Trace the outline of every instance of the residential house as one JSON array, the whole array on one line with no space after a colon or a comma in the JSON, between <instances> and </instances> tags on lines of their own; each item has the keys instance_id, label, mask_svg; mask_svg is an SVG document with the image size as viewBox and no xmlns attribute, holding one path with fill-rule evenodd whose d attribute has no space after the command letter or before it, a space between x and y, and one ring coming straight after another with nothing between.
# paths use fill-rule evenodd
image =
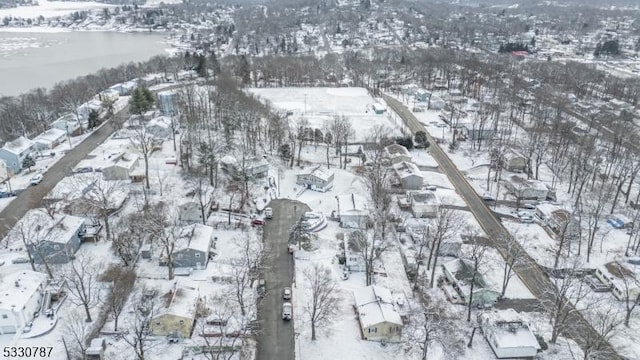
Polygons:
<instances>
[{"instance_id":1,"label":"residential house","mask_svg":"<svg viewBox=\"0 0 640 360\"><path fill-rule=\"evenodd\" d=\"M441 98L435 95L433 95L430 100L429 103L429 109L432 110L442 110L445 106L446 105L445 101Z\"/></svg>"},{"instance_id":2,"label":"residential house","mask_svg":"<svg viewBox=\"0 0 640 360\"><path fill-rule=\"evenodd\" d=\"M524 177L516 175L511 175L504 180L505 188L519 200L531 200L542 201L546 200L549 194L549 189L542 181L524 178Z\"/></svg>"},{"instance_id":3,"label":"residential house","mask_svg":"<svg viewBox=\"0 0 640 360\"><path fill-rule=\"evenodd\" d=\"M464 302L468 304L470 297L473 305L483 306L485 307L492 306L498 299L501 293L488 287L481 273L476 274L473 291L473 295L471 297L471 281L473 278L473 265L469 260L463 259L456 259L442 265L443 271L447 280L452 286Z\"/></svg>"},{"instance_id":4,"label":"residential house","mask_svg":"<svg viewBox=\"0 0 640 360\"><path fill-rule=\"evenodd\" d=\"M640 296L640 280L638 280L638 266L629 264L623 264L622 262L612 261L596 268L594 275L599 280L605 285L611 288L612 293L617 300L624 301L631 299L632 301Z\"/></svg>"},{"instance_id":5,"label":"residential house","mask_svg":"<svg viewBox=\"0 0 640 360\"><path fill-rule=\"evenodd\" d=\"M162 74L150 74L145 76L140 79L140 84L144 86L149 87L162 83L164 80L164 75Z\"/></svg>"},{"instance_id":6,"label":"residential house","mask_svg":"<svg viewBox=\"0 0 640 360\"><path fill-rule=\"evenodd\" d=\"M50 150L54 148L66 140L66 131L57 128L53 128L47 130L39 135L33 139L34 145L34 150L39 151L46 151Z\"/></svg>"},{"instance_id":7,"label":"residential house","mask_svg":"<svg viewBox=\"0 0 640 360\"><path fill-rule=\"evenodd\" d=\"M56 264L67 263L74 258L75 254L80 247L85 228L85 219L70 215L64 215L56 214L53 219L49 218L48 222L37 226L42 228L37 229L33 239L27 244L27 248L35 264L42 264L46 262L49 264Z\"/></svg>"},{"instance_id":8,"label":"residential house","mask_svg":"<svg viewBox=\"0 0 640 360\"><path fill-rule=\"evenodd\" d=\"M163 91L157 93L158 102L158 106L162 113L167 116L171 116L176 114L178 110L178 103L179 95L178 91L174 90L169 90Z\"/></svg>"},{"instance_id":9,"label":"residential house","mask_svg":"<svg viewBox=\"0 0 640 360\"><path fill-rule=\"evenodd\" d=\"M34 142L26 138L21 136L12 141L6 143L0 150L0 159L4 161L10 174L18 174L22 169L23 162L26 156L30 154L34 149Z\"/></svg>"},{"instance_id":10,"label":"residential house","mask_svg":"<svg viewBox=\"0 0 640 360\"><path fill-rule=\"evenodd\" d=\"M248 179L253 179L265 177L267 176L269 167L268 163L262 158L254 157L246 158L243 162L239 162L235 157L228 155L220 159L220 163L221 169L235 178L241 179L244 173Z\"/></svg>"},{"instance_id":11,"label":"residential house","mask_svg":"<svg viewBox=\"0 0 640 360\"><path fill-rule=\"evenodd\" d=\"M402 162L410 162L412 158L408 150L403 146L399 144L392 144L385 147L383 155L385 159L386 159L392 164L396 164Z\"/></svg>"},{"instance_id":12,"label":"residential house","mask_svg":"<svg viewBox=\"0 0 640 360\"><path fill-rule=\"evenodd\" d=\"M536 337L530 328L528 323L522 320L516 311L511 308L506 310L480 313L478 316L478 321L481 331L494 352L497 358L501 359L528 358L535 358L540 348L540 346Z\"/></svg>"},{"instance_id":13,"label":"residential house","mask_svg":"<svg viewBox=\"0 0 640 360\"><path fill-rule=\"evenodd\" d=\"M405 84L407 85L402 85L400 86L400 90L403 94L411 96L411 95L415 95L416 91L420 88L415 84Z\"/></svg>"},{"instance_id":14,"label":"residential house","mask_svg":"<svg viewBox=\"0 0 640 360\"><path fill-rule=\"evenodd\" d=\"M0 279L0 335L10 334L14 334L32 321L35 315L40 312L44 290L47 284L47 277L45 274L28 270L24 270L3 275Z\"/></svg>"},{"instance_id":15,"label":"residential house","mask_svg":"<svg viewBox=\"0 0 640 360\"><path fill-rule=\"evenodd\" d=\"M428 91L424 89L417 89L415 92L415 100L417 101L424 102L429 101L429 99L431 96L431 92Z\"/></svg>"},{"instance_id":16,"label":"residential house","mask_svg":"<svg viewBox=\"0 0 640 360\"><path fill-rule=\"evenodd\" d=\"M162 138L164 139L171 138L173 133L173 129L175 125L175 122L172 126L172 118L165 116L161 116L152 118L145 126L148 133L152 135L156 138Z\"/></svg>"},{"instance_id":17,"label":"residential house","mask_svg":"<svg viewBox=\"0 0 640 360\"><path fill-rule=\"evenodd\" d=\"M395 306L395 302L391 293L388 289L376 285L372 285L354 291L355 304L362 333L365 340L389 342L399 342L402 338L403 321L400 315L396 310Z\"/></svg>"},{"instance_id":18,"label":"residential house","mask_svg":"<svg viewBox=\"0 0 640 360\"><path fill-rule=\"evenodd\" d=\"M110 158L110 164L102 168L104 180L131 180L131 175L135 168L138 164L138 155L134 154L129 154L124 152Z\"/></svg>"},{"instance_id":19,"label":"residential house","mask_svg":"<svg viewBox=\"0 0 640 360\"><path fill-rule=\"evenodd\" d=\"M407 191L407 197L410 204L412 213L414 217L418 218L429 217L436 217L440 204L435 192L431 191L418 190L416 191Z\"/></svg>"},{"instance_id":20,"label":"residential house","mask_svg":"<svg viewBox=\"0 0 640 360\"><path fill-rule=\"evenodd\" d=\"M362 272L366 271L366 265L363 256L356 250L351 248L349 243L348 236L345 236L343 240L343 247L345 259L345 267L351 272Z\"/></svg>"},{"instance_id":21,"label":"residential house","mask_svg":"<svg viewBox=\"0 0 640 360\"><path fill-rule=\"evenodd\" d=\"M352 193L347 195L341 195L336 197L338 210L337 214L340 222L340 226L346 228L352 228L361 229L365 228L368 221L369 210L368 208L366 199L363 197Z\"/></svg>"},{"instance_id":22,"label":"residential house","mask_svg":"<svg viewBox=\"0 0 640 360\"><path fill-rule=\"evenodd\" d=\"M374 104L373 102L372 108L375 114L379 114L377 115L383 114L386 112L387 108L383 104L376 102Z\"/></svg>"},{"instance_id":23,"label":"residential house","mask_svg":"<svg viewBox=\"0 0 640 360\"><path fill-rule=\"evenodd\" d=\"M177 268L205 269L208 263L210 250L213 239L213 228L209 226L200 224L193 224L181 229L180 236L176 244L176 249L173 254L173 265Z\"/></svg>"},{"instance_id":24,"label":"residential house","mask_svg":"<svg viewBox=\"0 0 640 360\"><path fill-rule=\"evenodd\" d=\"M564 227L571 219L571 213L555 205L544 203L536 206L535 214L541 221L544 224L555 233L559 234L564 231Z\"/></svg>"},{"instance_id":25,"label":"residential house","mask_svg":"<svg viewBox=\"0 0 640 360\"><path fill-rule=\"evenodd\" d=\"M114 89L106 89L98 94L97 99L102 102L106 101L113 102L118 100L120 95L118 91Z\"/></svg>"},{"instance_id":26,"label":"residential house","mask_svg":"<svg viewBox=\"0 0 640 360\"><path fill-rule=\"evenodd\" d=\"M175 335L183 339L190 338L193 330L199 302L199 290L197 282L191 281L187 279L178 279L173 289L167 294L169 299L167 306L159 311L151 320L149 325L152 336L162 336Z\"/></svg>"},{"instance_id":27,"label":"residential house","mask_svg":"<svg viewBox=\"0 0 640 360\"><path fill-rule=\"evenodd\" d=\"M422 188L424 180L424 177L417 166L411 162L403 161L392 165L394 171L397 177L397 179L401 187L406 190L418 190Z\"/></svg>"},{"instance_id":28,"label":"residential house","mask_svg":"<svg viewBox=\"0 0 640 360\"><path fill-rule=\"evenodd\" d=\"M80 118L82 122L87 122L89 115L92 111L96 111L99 115L103 109L101 101L94 99L80 105L76 110L77 114Z\"/></svg>"},{"instance_id":29,"label":"residential house","mask_svg":"<svg viewBox=\"0 0 640 360\"><path fill-rule=\"evenodd\" d=\"M499 160L502 168L510 171L521 172L525 170L526 166L526 159L524 156L510 148L507 148L500 156Z\"/></svg>"},{"instance_id":30,"label":"residential house","mask_svg":"<svg viewBox=\"0 0 640 360\"><path fill-rule=\"evenodd\" d=\"M179 205L178 212L178 217L181 222L188 223L203 223L209 215L210 210L205 206L205 220L203 220L202 210L201 205L197 202L193 200L187 200Z\"/></svg>"},{"instance_id":31,"label":"residential house","mask_svg":"<svg viewBox=\"0 0 640 360\"><path fill-rule=\"evenodd\" d=\"M334 173L329 171L325 169L321 165L316 167L315 167L309 172L297 174L296 185L302 185L314 191L323 192L329 191L333 186L334 177Z\"/></svg>"},{"instance_id":32,"label":"residential house","mask_svg":"<svg viewBox=\"0 0 640 360\"><path fill-rule=\"evenodd\" d=\"M65 115L54 121L51 125L54 128L62 130L70 136L76 135L80 133L81 123L76 115L72 113L69 113Z\"/></svg>"}]
</instances>

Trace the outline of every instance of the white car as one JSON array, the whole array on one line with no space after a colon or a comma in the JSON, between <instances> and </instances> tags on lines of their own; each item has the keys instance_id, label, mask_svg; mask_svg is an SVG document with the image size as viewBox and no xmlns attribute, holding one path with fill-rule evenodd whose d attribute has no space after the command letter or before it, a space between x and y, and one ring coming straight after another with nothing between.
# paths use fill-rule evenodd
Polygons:
<instances>
[{"instance_id":1,"label":"white car","mask_svg":"<svg viewBox=\"0 0 640 360\"><path fill-rule=\"evenodd\" d=\"M290 300L292 296L292 293L291 288L287 287L285 287L283 291L283 299L286 300Z\"/></svg>"},{"instance_id":2,"label":"white car","mask_svg":"<svg viewBox=\"0 0 640 360\"><path fill-rule=\"evenodd\" d=\"M37 185L43 180L43 176L42 174L38 174L36 175L30 179L30 184L33 186Z\"/></svg>"},{"instance_id":3,"label":"white car","mask_svg":"<svg viewBox=\"0 0 640 360\"><path fill-rule=\"evenodd\" d=\"M285 320L291 320L292 315L291 313L292 309L292 305L290 302L286 302L283 304L282 313L282 319Z\"/></svg>"}]
</instances>

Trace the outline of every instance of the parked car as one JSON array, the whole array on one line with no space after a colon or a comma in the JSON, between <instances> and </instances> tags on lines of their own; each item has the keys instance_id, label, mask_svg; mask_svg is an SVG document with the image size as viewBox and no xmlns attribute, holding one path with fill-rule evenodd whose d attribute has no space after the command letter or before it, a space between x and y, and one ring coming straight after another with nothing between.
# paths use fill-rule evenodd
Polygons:
<instances>
[{"instance_id":1,"label":"parked car","mask_svg":"<svg viewBox=\"0 0 640 360\"><path fill-rule=\"evenodd\" d=\"M533 223L534 221L534 217L530 215L522 215L524 216L519 216L520 222L523 223Z\"/></svg>"},{"instance_id":2,"label":"parked car","mask_svg":"<svg viewBox=\"0 0 640 360\"><path fill-rule=\"evenodd\" d=\"M482 200L487 201L495 201L495 200L490 194L486 193L482 195Z\"/></svg>"},{"instance_id":3,"label":"parked car","mask_svg":"<svg viewBox=\"0 0 640 360\"><path fill-rule=\"evenodd\" d=\"M5 198L17 196L18 195L14 192L10 192L0 191L0 198Z\"/></svg>"},{"instance_id":4,"label":"parked car","mask_svg":"<svg viewBox=\"0 0 640 360\"><path fill-rule=\"evenodd\" d=\"M292 312L292 304L289 302L285 302L284 304L283 302L282 313L282 319L285 320L291 320L292 315L291 310Z\"/></svg>"},{"instance_id":5,"label":"parked car","mask_svg":"<svg viewBox=\"0 0 640 360\"><path fill-rule=\"evenodd\" d=\"M265 224L264 220L256 218L254 219L252 219L251 224L253 226L261 226Z\"/></svg>"},{"instance_id":6,"label":"parked car","mask_svg":"<svg viewBox=\"0 0 640 360\"><path fill-rule=\"evenodd\" d=\"M28 323L23 329L23 333L27 333L31 331L33 324L32 322Z\"/></svg>"},{"instance_id":7,"label":"parked car","mask_svg":"<svg viewBox=\"0 0 640 360\"><path fill-rule=\"evenodd\" d=\"M43 175L42 174L38 174L36 175L30 179L30 185L34 186L39 184L43 179Z\"/></svg>"},{"instance_id":8,"label":"parked car","mask_svg":"<svg viewBox=\"0 0 640 360\"><path fill-rule=\"evenodd\" d=\"M292 291L290 287L285 287L283 290L283 299L286 300L290 300L292 296Z\"/></svg>"},{"instance_id":9,"label":"parked car","mask_svg":"<svg viewBox=\"0 0 640 360\"><path fill-rule=\"evenodd\" d=\"M93 172L93 168L91 167L79 167L75 169L71 172L78 174L79 173L88 173Z\"/></svg>"},{"instance_id":10,"label":"parked car","mask_svg":"<svg viewBox=\"0 0 640 360\"><path fill-rule=\"evenodd\" d=\"M266 219L271 219L273 215L273 211L271 207L268 207L264 209L264 212Z\"/></svg>"},{"instance_id":11,"label":"parked car","mask_svg":"<svg viewBox=\"0 0 640 360\"><path fill-rule=\"evenodd\" d=\"M12 260L12 264L18 264L29 263L29 259L27 258L21 257L17 257L19 258L15 258Z\"/></svg>"},{"instance_id":12,"label":"parked car","mask_svg":"<svg viewBox=\"0 0 640 360\"><path fill-rule=\"evenodd\" d=\"M425 188L428 190L432 191L436 191L437 189L438 188L434 185L429 185Z\"/></svg>"},{"instance_id":13,"label":"parked car","mask_svg":"<svg viewBox=\"0 0 640 360\"><path fill-rule=\"evenodd\" d=\"M263 279L259 279L258 283L257 292L259 296L260 297L264 297L266 294L266 281Z\"/></svg>"}]
</instances>

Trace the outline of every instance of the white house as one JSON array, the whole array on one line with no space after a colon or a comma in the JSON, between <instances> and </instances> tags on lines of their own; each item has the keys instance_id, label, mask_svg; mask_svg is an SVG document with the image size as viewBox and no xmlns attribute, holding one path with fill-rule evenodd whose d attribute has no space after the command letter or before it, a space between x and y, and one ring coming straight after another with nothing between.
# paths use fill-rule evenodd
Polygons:
<instances>
[{"instance_id":1,"label":"white house","mask_svg":"<svg viewBox=\"0 0 640 360\"><path fill-rule=\"evenodd\" d=\"M162 138L166 139L171 137L173 132L172 119L166 116L161 116L159 117L155 117L150 120L145 126L148 133L152 134L155 138ZM175 126L175 122L173 125Z\"/></svg>"},{"instance_id":2,"label":"white house","mask_svg":"<svg viewBox=\"0 0 640 360\"><path fill-rule=\"evenodd\" d=\"M414 163L403 161L392 165L394 171L402 188L406 190L418 190L422 188L424 180L424 178L419 169Z\"/></svg>"},{"instance_id":3,"label":"white house","mask_svg":"<svg viewBox=\"0 0 640 360\"><path fill-rule=\"evenodd\" d=\"M27 324L33 320L35 314L39 312L42 304L43 293L47 283L47 277L45 274L28 270L24 270L4 275L0 280L0 335L16 333Z\"/></svg>"},{"instance_id":4,"label":"white house","mask_svg":"<svg viewBox=\"0 0 640 360\"><path fill-rule=\"evenodd\" d=\"M223 171L224 171L236 178L243 177L243 171L247 178L252 179L265 177L268 173L269 165L265 159L256 157L245 158L243 163L230 155L227 155L220 159L220 165Z\"/></svg>"},{"instance_id":5,"label":"white house","mask_svg":"<svg viewBox=\"0 0 640 360\"><path fill-rule=\"evenodd\" d=\"M22 169L23 159L33 151L35 145L33 141L21 136L12 141L6 142L4 146L0 150L0 159L5 161L8 171L14 174L19 173Z\"/></svg>"},{"instance_id":6,"label":"white house","mask_svg":"<svg viewBox=\"0 0 640 360\"><path fill-rule=\"evenodd\" d=\"M317 166L310 171L305 173L297 174L296 183L298 185L302 185L314 191L323 192L329 191L333 186L334 177L334 173L329 171L325 169L321 166Z\"/></svg>"},{"instance_id":7,"label":"white house","mask_svg":"<svg viewBox=\"0 0 640 360\"><path fill-rule=\"evenodd\" d=\"M338 210L337 214L339 218L341 227L350 228L365 228L367 221L369 212L366 199L364 197L354 194L336 196Z\"/></svg>"},{"instance_id":8,"label":"white house","mask_svg":"<svg viewBox=\"0 0 640 360\"><path fill-rule=\"evenodd\" d=\"M506 310L480 313L478 316L478 322L484 336L494 352L497 358L501 359L506 358L534 358L540 348L540 346L534 334L531 330L527 322L523 321L515 310L511 309Z\"/></svg>"},{"instance_id":9,"label":"white house","mask_svg":"<svg viewBox=\"0 0 640 360\"><path fill-rule=\"evenodd\" d=\"M120 95L118 91L114 89L106 89L98 94L97 99L100 101L115 101L119 99L119 95Z\"/></svg>"},{"instance_id":10,"label":"white house","mask_svg":"<svg viewBox=\"0 0 640 360\"><path fill-rule=\"evenodd\" d=\"M437 213L440 203L434 191L419 191L407 191L407 198L410 204L412 212L414 217L418 218L427 217L435 217Z\"/></svg>"},{"instance_id":11,"label":"white house","mask_svg":"<svg viewBox=\"0 0 640 360\"><path fill-rule=\"evenodd\" d=\"M174 90L169 90L163 91L157 93L158 102L158 106L164 115L170 116L177 112L178 101L179 95L178 91Z\"/></svg>"},{"instance_id":12,"label":"white house","mask_svg":"<svg viewBox=\"0 0 640 360\"><path fill-rule=\"evenodd\" d=\"M363 288L354 290L355 305L362 333L365 340L392 342L396 342L401 341L402 336L403 322L400 314L396 311L395 304L392 294L388 289L379 286L374 285Z\"/></svg>"},{"instance_id":13,"label":"white house","mask_svg":"<svg viewBox=\"0 0 640 360\"><path fill-rule=\"evenodd\" d=\"M442 110L445 106L446 104L444 100L439 97L435 95L433 95L430 100L429 103L429 109L432 110Z\"/></svg>"},{"instance_id":14,"label":"white house","mask_svg":"<svg viewBox=\"0 0 640 360\"><path fill-rule=\"evenodd\" d=\"M558 206L546 203L538 204L536 207L535 215L550 229L554 232L558 233L562 232L564 226L571 218L571 213L568 211L563 209Z\"/></svg>"},{"instance_id":15,"label":"white house","mask_svg":"<svg viewBox=\"0 0 640 360\"><path fill-rule=\"evenodd\" d=\"M89 101L80 105L77 109L77 113L80 118L83 122L87 121L90 113L92 111L96 111L99 115L103 109L101 101L94 99L93 99Z\"/></svg>"},{"instance_id":16,"label":"white house","mask_svg":"<svg viewBox=\"0 0 640 360\"><path fill-rule=\"evenodd\" d=\"M33 139L34 145L34 149L38 151L45 151L50 150L54 148L66 140L66 131L57 128L53 128L45 131Z\"/></svg>"},{"instance_id":17,"label":"white house","mask_svg":"<svg viewBox=\"0 0 640 360\"><path fill-rule=\"evenodd\" d=\"M611 287L612 293L617 300L626 301L628 298L633 299L637 298L640 293L640 282L637 277L635 266L623 264L620 262L614 261L605 264L605 265L597 267L594 273L595 277L605 285Z\"/></svg>"},{"instance_id":18,"label":"white house","mask_svg":"<svg viewBox=\"0 0 640 360\"><path fill-rule=\"evenodd\" d=\"M517 198L521 200L528 199L540 201L544 201L549 194L549 189L542 181L530 179L526 179L517 175L511 175L505 179L504 183L507 190L513 194Z\"/></svg>"},{"instance_id":19,"label":"white house","mask_svg":"<svg viewBox=\"0 0 640 360\"><path fill-rule=\"evenodd\" d=\"M402 162L410 162L412 158L408 150L403 146L399 144L392 144L385 147L383 155L385 159L387 159L392 164L396 164Z\"/></svg>"},{"instance_id":20,"label":"white house","mask_svg":"<svg viewBox=\"0 0 640 360\"><path fill-rule=\"evenodd\" d=\"M51 125L54 129L55 128L62 130L66 132L71 136L76 134L80 131L81 124L76 115L71 113L65 115L54 121Z\"/></svg>"},{"instance_id":21,"label":"white house","mask_svg":"<svg viewBox=\"0 0 640 360\"><path fill-rule=\"evenodd\" d=\"M129 154L123 152L116 156L111 158L110 164L106 165L103 169L103 176L105 180L131 180L131 174L135 168L138 164L138 158L139 158L137 154Z\"/></svg>"},{"instance_id":22,"label":"white house","mask_svg":"<svg viewBox=\"0 0 640 360\"><path fill-rule=\"evenodd\" d=\"M343 246L345 258L345 267L351 272L362 272L366 271L366 265L363 258L361 254L356 251L352 251L349 246L349 242L347 237L345 236L343 240Z\"/></svg>"}]
</instances>

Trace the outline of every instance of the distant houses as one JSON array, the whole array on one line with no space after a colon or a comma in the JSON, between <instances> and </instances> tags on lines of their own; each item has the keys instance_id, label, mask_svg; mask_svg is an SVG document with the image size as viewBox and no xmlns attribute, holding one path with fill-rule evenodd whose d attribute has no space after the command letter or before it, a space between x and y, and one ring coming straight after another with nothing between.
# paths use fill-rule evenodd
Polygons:
<instances>
[{"instance_id":1,"label":"distant houses","mask_svg":"<svg viewBox=\"0 0 640 360\"><path fill-rule=\"evenodd\" d=\"M325 169L321 166L315 166L311 171L299 174L296 175L296 184L304 186L309 189L315 191L322 192L326 192L330 190L333 186L334 177L334 173L329 171Z\"/></svg>"},{"instance_id":2,"label":"distant houses","mask_svg":"<svg viewBox=\"0 0 640 360\"><path fill-rule=\"evenodd\" d=\"M537 353L540 349L540 345L535 335L531 330L528 324L520 318L516 311L511 309L501 311L485 312L478 314L478 322L484 336L498 359L531 358L536 357Z\"/></svg>"},{"instance_id":3,"label":"distant houses","mask_svg":"<svg viewBox=\"0 0 640 360\"><path fill-rule=\"evenodd\" d=\"M239 179L245 176L249 179L253 179L266 177L269 169L269 165L267 161L261 158L255 157L251 157L240 161L230 155L220 158L220 165L222 170L235 178Z\"/></svg>"},{"instance_id":4,"label":"distant houses","mask_svg":"<svg viewBox=\"0 0 640 360\"><path fill-rule=\"evenodd\" d=\"M355 306L361 330L364 340L391 342L396 342L401 341L402 337L403 323L401 316L396 310L394 301L390 291L380 286L373 285L363 288L354 290Z\"/></svg>"},{"instance_id":5,"label":"distant houses","mask_svg":"<svg viewBox=\"0 0 640 360\"><path fill-rule=\"evenodd\" d=\"M12 141L6 142L4 146L0 150L0 159L4 160L8 171L13 174L19 173L22 169L24 159L35 149L35 143L27 138L21 136Z\"/></svg>"}]
</instances>

